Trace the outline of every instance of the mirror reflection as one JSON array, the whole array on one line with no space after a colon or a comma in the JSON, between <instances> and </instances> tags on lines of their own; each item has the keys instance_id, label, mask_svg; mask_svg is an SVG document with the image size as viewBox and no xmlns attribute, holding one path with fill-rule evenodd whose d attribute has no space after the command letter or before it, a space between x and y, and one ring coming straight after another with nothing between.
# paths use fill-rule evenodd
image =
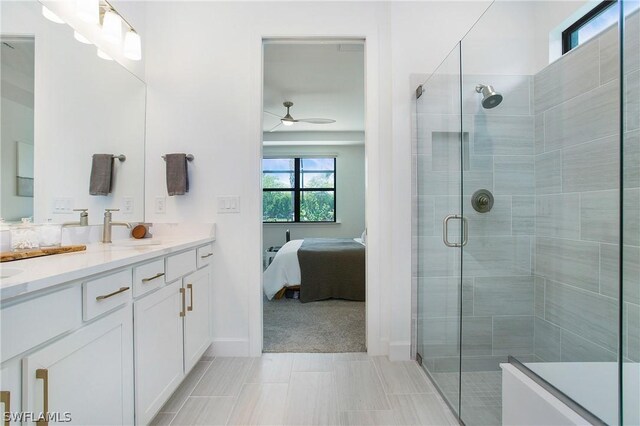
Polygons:
<instances>
[{"instance_id":1,"label":"mirror reflection","mask_svg":"<svg viewBox=\"0 0 640 426\"><path fill-rule=\"evenodd\" d=\"M144 131L146 84L116 62L98 57L95 46L77 41L72 27L45 19L41 13L42 7L37 1L1 2L1 63L2 67L1 154L2 172L0 182L2 198L0 215L6 222L15 222L30 216L35 223L51 222L58 223L78 221L78 213L73 209L89 209L89 224L100 224L105 208L115 208L114 220L144 221ZM92 166L96 175L94 155L106 154L127 159L103 162L99 171L104 181L91 183Z\"/></svg>"}]
</instances>

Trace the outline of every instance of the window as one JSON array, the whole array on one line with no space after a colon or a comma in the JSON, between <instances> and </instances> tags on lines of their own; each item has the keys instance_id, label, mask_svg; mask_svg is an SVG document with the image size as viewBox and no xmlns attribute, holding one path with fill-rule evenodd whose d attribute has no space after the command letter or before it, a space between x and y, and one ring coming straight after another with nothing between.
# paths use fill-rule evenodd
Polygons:
<instances>
[{"instance_id":1,"label":"window","mask_svg":"<svg viewBox=\"0 0 640 426\"><path fill-rule=\"evenodd\" d=\"M273 223L282 222L336 222L336 158L270 158L263 160L263 222Z\"/></svg>"},{"instance_id":2,"label":"window","mask_svg":"<svg viewBox=\"0 0 640 426\"><path fill-rule=\"evenodd\" d=\"M562 34L563 54L582 44L618 22L619 15L619 11L616 0L605 0L565 30Z\"/></svg>"}]
</instances>

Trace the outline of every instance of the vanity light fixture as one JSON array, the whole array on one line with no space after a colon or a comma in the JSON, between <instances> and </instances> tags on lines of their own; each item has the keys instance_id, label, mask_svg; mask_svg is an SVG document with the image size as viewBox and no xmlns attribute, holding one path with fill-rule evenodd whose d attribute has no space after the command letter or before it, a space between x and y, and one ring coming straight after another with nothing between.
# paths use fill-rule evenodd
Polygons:
<instances>
[{"instance_id":1,"label":"vanity light fixture","mask_svg":"<svg viewBox=\"0 0 640 426\"><path fill-rule=\"evenodd\" d=\"M136 61L141 60L142 56L141 51L141 39L139 35L136 31L132 29L125 34L123 53L126 58Z\"/></svg>"},{"instance_id":2,"label":"vanity light fixture","mask_svg":"<svg viewBox=\"0 0 640 426\"><path fill-rule=\"evenodd\" d=\"M122 40L122 20L119 14L112 9L106 11L103 18L102 30L102 34L105 40L113 44L120 44Z\"/></svg>"},{"instance_id":3,"label":"vanity light fixture","mask_svg":"<svg viewBox=\"0 0 640 426\"><path fill-rule=\"evenodd\" d=\"M100 0L76 0L76 14L84 21L88 23L95 24L99 24L100 16Z\"/></svg>"},{"instance_id":4,"label":"vanity light fixture","mask_svg":"<svg viewBox=\"0 0 640 426\"><path fill-rule=\"evenodd\" d=\"M97 56L101 58L102 59L109 61L113 61L113 58L98 48L97 51Z\"/></svg>"},{"instance_id":5,"label":"vanity light fixture","mask_svg":"<svg viewBox=\"0 0 640 426\"><path fill-rule=\"evenodd\" d=\"M78 41L84 44L92 44L91 41L78 32L74 30L74 38Z\"/></svg>"},{"instance_id":6,"label":"vanity light fixture","mask_svg":"<svg viewBox=\"0 0 640 426\"><path fill-rule=\"evenodd\" d=\"M66 22L63 20L49 9L45 6L43 4L42 9L42 13L45 18L55 23L62 24Z\"/></svg>"}]
</instances>

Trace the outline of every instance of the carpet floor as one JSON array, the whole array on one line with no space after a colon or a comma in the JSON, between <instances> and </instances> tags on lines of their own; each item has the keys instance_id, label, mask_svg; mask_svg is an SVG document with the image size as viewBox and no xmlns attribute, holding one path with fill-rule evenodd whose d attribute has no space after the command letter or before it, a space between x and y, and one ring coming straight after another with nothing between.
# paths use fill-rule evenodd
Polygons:
<instances>
[{"instance_id":1,"label":"carpet floor","mask_svg":"<svg viewBox=\"0 0 640 426\"><path fill-rule=\"evenodd\" d=\"M366 352L365 339L365 303L340 300L329 300L302 304L298 299L282 299L278 300L264 301L263 310L264 314L263 325L263 352L324 352L328 353L347 352Z\"/></svg>"}]
</instances>

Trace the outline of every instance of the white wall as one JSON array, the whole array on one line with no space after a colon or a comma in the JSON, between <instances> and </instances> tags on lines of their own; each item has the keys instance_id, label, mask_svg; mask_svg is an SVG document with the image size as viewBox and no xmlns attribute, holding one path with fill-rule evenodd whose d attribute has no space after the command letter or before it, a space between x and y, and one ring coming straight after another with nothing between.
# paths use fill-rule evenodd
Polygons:
<instances>
[{"instance_id":1,"label":"white wall","mask_svg":"<svg viewBox=\"0 0 640 426\"><path fill-rule=\"evenodd\" d=\"M263 251L272 246L279 246L285 243L285 230L290 229L292 239L298 239L315 237L322 238L351 238L360 237L365 227L365 145L337 146L298 146L265 146L263 150L263 156L276 156L291 157L297 155L323 155L336 156L336 202L337 222L324 224L263 224Z\"/></svg>"},{"instance_id":2,"label":"white wall","mask_svg":"<svg viewBox=\"0 0 640 426\"><path fill-rule=\"evenodd\" d=\"M216 310L214 321L215 351L221 354L258 355L261 341L259 286L261 274L261 195L260 190L261 80L260 37L295 36L349 36L366 37L367 166L366 175L368 245L368 349L373 354L388 354L395 359L408 358L410 353L411 269L411 105L415 81L411 81L411 74L428 75L483 11L488 2L260 2L157 2L146 14L146 79L148 84L146 196L147 220L159 222L180 221L215 221L218 225L214 271ZM192 190L187 196L168 199L166 214L155 214L153 208L155 197L164 193L164 167L158 159L161 154L176 151L192 152L197 159L191 164ZM216 196L237 195L241 196L241 214L224 215L216 213Z\"/></svg>"}]
</instances>

